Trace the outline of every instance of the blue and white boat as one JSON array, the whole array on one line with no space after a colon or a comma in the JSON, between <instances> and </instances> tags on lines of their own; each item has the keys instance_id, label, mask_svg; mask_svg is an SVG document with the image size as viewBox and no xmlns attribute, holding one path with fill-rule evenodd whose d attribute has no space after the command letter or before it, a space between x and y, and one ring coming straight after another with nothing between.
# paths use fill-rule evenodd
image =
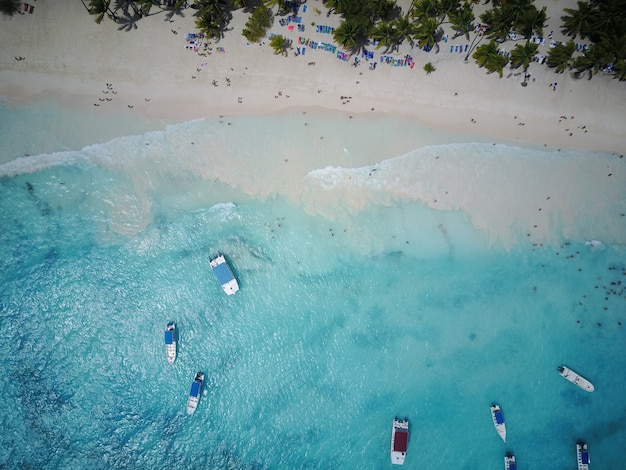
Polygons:
<instances>
[{"instance_id":1,"label":"blue and white boat","mask_svg":"<svg viewBox=\"0 0 626 470\"><path fill-rule=\"evenodd\" d=\"M397 465L403 465L405 460L408 445L409 431L409 425L407 419L400 420L396 418L394 418L392 429L391 444L391 463Z\"/></svg>"},{"instance_id":2,"label":"blue and white boat","mask_svg":"<svg viewBox=\"0 0 626 470\"><path fill-rule=\"evenodd\" d=\"M580 442L576 444L577 454L578 470L589 470L589 466L590 462L588 450L587 446L584 442Z\"/></svg>"},{"instance_id":3,"label":"blue and white boat","mask_svg":"<svg viewBox=\"0 0 626 470\"><path fill-rule=\"evenodd\" d=\"M499 405L495 404L491 404L491 413L493 422L496 430L504 442L506 442L506 427L503 415Z\"/></svg>"},{"instance_id":4,"label":"blue and white boat","mask_svg":"<svg viewBox=\"0 0 626 470\"><path fill-rule=\"evenodd\" d=\"M176 358L177 352L176 326L176 324L172 322L166 324L164 337L167 361L171 364L173 364Z\"/></svg>"},{"instance_id":5,"label":"blue and white boat","mask_svg":"<svg viewBox=\"0 0 626 470\"><path fill-rule=\"evenodd\" d=\"M514 455L510 452L506 452L504 459L505 469L506 470L516 470L516 459Z\"/></svg>"},{"instance_id":6,"label":"blue and white boat","mask_svg":"<svg viewBox=\"0 0 626 470\"><path fill-rule=\"evenodd\" d=\"M222 254L221 254L216 257L209 260L211 267L222 287L222 288L227 295L234 295L239 289L237 281L232 272L230 267Z\"/></svg>"},{"instance_id":7,"label":"blue and white boat","mask_svg":"<svg viewBox=\"0 0 626 470\"><path fill-rule=\"evenodd\" d=\"M201 392L204 378L204 374L201 372L197 372L194 379L192 383L187 404L187 414L193 414L197 408L200 397Z\"/></svg>"}]
</instances>

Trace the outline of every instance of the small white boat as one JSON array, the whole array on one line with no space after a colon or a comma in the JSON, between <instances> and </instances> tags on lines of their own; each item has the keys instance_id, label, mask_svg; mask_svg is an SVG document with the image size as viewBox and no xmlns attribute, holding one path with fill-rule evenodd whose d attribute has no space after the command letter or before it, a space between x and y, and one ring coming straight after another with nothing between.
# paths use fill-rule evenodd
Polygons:
<instances>
[{"instance_id":1,"label":"small white boat","mask_svg":"<svg viewBox=\"0 0 626 470\"><path fill-rule=\"evenodd\" d=\"M562 365L557 368L561 376L572 383L573 383L582 389L588 392L593 392L595 389L592 383L567 367Z\"/></svg>"},{"instance_id":2,"label":"small white boat","mask_svg":"<svg viewBox=\"0 0 626 470\"><path fill-rule=\"evenodd\" d=\"M577 454L578 470L588 470L590 461L588 451L587 444L580 442L576 446L577 450Z\"/></svg>"},{"instance_id":3,"label":"small white boat","mask_svg":"<svg viewBox=\"0 0 626 470\"><path fill-rule=\"evenodd\" d=\"M495 404L491 404L491 414L494 425L496 430L504 442L506 442L506 427L503 415L499 405Z\"/></svg>"},{"instance_id":4,"label":"small white boat","mask_svg":"<svg viewBox=\"0 0 626 470\"><path fill-rule=\"evenodd\" d=\"M392 464L400 465L404 464L408 443L409 431L408 419L400 420L394 417L391 439L391 460Z\"/></svg>"},{"instance_id":5,"label":"small white boat","mask_svg":"<svg viewBox=\"0 0 626 470\"><path fill-rule=\"evenodd\" d=\"M204 376L203 372L197 372L194 379L192 383L187 404L187 414L193 414L197 408L201 393Z\"/></svg>"},{"instance_id":6,"label":"small white boat","mask_svg":"<svg viewBox=\"0 0 626 470\"><path fill-rule=\"evenodd\" d=\"M221 255L209 260L210 265L213 271L221 285L224 292L228 295L234 295L239 289L237 281L223 255Z\"/></svg>"},{"instance_id":7,"label":"small white boat","mask_svg":"<svg viewBox=\"0 0 626 470\"><path fill-rule=\"evenodd\" d=\"M506 452L504 459L505 469L506 470L516 470L516 459L514 455L510 452Z\"/></svg>"},{"instance_id":8,"label":"small white boat","mask_svg":"<svg viewBox=\"0 0 626 470\"><path fill-rule=\"evenodd\" d=\"M173 364L176 358L177 352L176 326L176 324L172 322L166 324L164 337L167 361L171 364Z\"/></svg>"}]
</instances>

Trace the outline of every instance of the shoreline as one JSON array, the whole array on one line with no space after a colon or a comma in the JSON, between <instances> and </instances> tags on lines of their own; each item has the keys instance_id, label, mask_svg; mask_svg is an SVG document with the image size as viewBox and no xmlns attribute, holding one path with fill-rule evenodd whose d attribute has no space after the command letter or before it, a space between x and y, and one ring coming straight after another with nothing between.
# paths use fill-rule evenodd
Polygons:
<instances>
[{"instance_id":1,"label":"shoreline","mask_svg":"<svg viewBox=\"0 0 626 470\"><path fill-rule=\"evenodd\" d=\"M438 54L424 52L404 44L394 58L410 54L416 61L416 67L394 67L378 62L376 70L369 70L366 61L356 68L326 52L309 49L306 56L276 56L268 45L249 44L239 33L248 16L235 10L231 30L220 42L211 44L212 55L203 57L185 49L184 31L195 31L193 16L175 18L169 30L157 16L142 18L134 31L118 31L115 23L106 20L98 26L80 5L68 10L57 4L40 3L35 14L4 18L0 38L6 46L0 56L0 96L14 104L50 99L86 111L132 112L153 122L172 123L222 115L263 115L294 109L321 108L353 114L387 113L406 118L428 128L455 133L484 135L486 139L538 147L624 152L626 127L620 112L626 105L626 85L603 75L594 76L592 80L572 78L570 74L556 74L544 65L532 64L529 71L534 79L523 89L517 77L499 78L447 51L442 43ZM314 19L333 25L338 24L338 16L312 15L306 21ZM38 34L30 38L19 30L26 21L39 30ZM428 76L421 68L430 60L438 69ZM306 33L315 39L331 41L331 35ZM276 21L270 32L287 33ZM85 50L76 47L82 36L87 40ZM567 0L555 2L560 9L574 2ZM555 92L548 85L557 80L559 85ZM107 83L116 94L107 95ZM15 61L14 56L25 56L25 61ZM216 53L216 47L224 48L225 53ZM376 59L384 51L375 49ZM74 25L68 32L66 24ZM462 36L457 42L467 42Z\"/></svg>"}]
</instances>

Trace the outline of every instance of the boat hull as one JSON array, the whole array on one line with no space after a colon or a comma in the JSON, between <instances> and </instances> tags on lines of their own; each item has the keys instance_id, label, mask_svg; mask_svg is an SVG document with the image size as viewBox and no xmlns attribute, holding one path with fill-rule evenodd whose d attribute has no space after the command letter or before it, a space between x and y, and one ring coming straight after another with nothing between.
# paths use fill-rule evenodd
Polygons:
<instances>
[{"instance_id":1,"label":"boat hull","mask_svg":"<svg viewBox=\"0 0 626 470\"><path fill-rule=\"evenodd\" d=\"M197 373L192 384L190 392L187 403L187 413L191 415L196 411L200 398L204 378L204 374L200 373Z\"/></svg>"},{"instance_id":2,"label":"boat hull","mask_svg":"<svg viewBox=\"0 0 626 470\"><path fill-rule=\"evenodd\" d=\"M409 430L408 420L399 420L396 418L393 422L391 440L391 447L390 451L392 464L397 465L404 465L406 454L408 444Z\"/></svg>"},{"instance_id":3,"label":"boat hull","mask_svg":"<svg viewBox=\"0 0 626 470\"><path fill-rule=\"evenodd\" d=\"M167 323L165 330L165 345L166 357L169 364L173 364L176 358L177 354L176 324L172 323Z\"/></svg>"},{"instance_id":4,"label":"boat hull","mask_svg":"<svg viewBox=\"0 0 626 470\"><path fill-rule=\"evenodd\" d=\"M504 458L504 466L505 470L516 470L516 459L515 457L512 453L508 452L507 453Z\"/></svg>"},{"instance_id":5,"label":"boat hull","mask_svg":"<svg viewBox=\"0 0 626 470\"><path fill-rule=\"evenodd\" d=\"M215 258L208 261L223 290L228 295L234 295L239 289L238 283L223 255L219 255Z\"/></svg>"},{"instance_id":6,"label":"boat hull","mask_svg":"<svg viewBox=\"0 0 626 470\"><path fill-rule=\"evenodd\" d=\"M576 385L580 388L588 392L593 392L595 389L594 385L589 381L572 370L565 366L559 366L557 369L560 375L567 380Z\"/></svg>"},{"instance_id":7,"label":"boat hull","mask_svg":"<svg viewBox=\"0 0 626 470\"><path fill-rule=\"evenodd\" d=\"M578 470L589 470L589 465L590 461L588 451L587 445L583 443L577 443L577 456Z\"/></svg>"},{"instance_id":8,"label":"boat hull","mask_svg":"<svg viewBox=\"0 0 626 470\"><path fill-rule=\"evenodd\" d=\"M506 442L506 426L502 415L501 408L496 404L491 405L491 414L493 423L495 428L497 432L504 442Z\"/></svg>"}]
</instances>

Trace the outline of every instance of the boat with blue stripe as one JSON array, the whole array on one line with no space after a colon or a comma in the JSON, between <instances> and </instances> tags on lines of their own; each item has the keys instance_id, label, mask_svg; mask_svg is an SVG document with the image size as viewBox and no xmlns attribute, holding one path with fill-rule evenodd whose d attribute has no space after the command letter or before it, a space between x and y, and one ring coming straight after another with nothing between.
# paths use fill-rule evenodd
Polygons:
<instances>
[{"instance_id":1,"label":"boat with blue stripe","mask_svg":"<svg viewBox=\"0 0 626 470\"><path fill-rule=\"evenodd\" d=\"M495 426L496 430L504 442L506 442L506 427L503 415L501 409L498 404L491 404L491 414L494 426Z\"/></svg>"},{"instance_id":2,"label":"boat with blue stripe","mask_svg":"<svg viewBox=\"0 0 626 470\"><path fill-rule=\"evenodd\" d=\"M177 352L176 324L172 322L168 322L165 328L164 339L165 343L166 355L167 359L170 364L173 364L176 358Z\"/></svg>"},{"instance_id":3,"label":"boat with blue stripe","mask_svg":"<svg viewBox=\"0 0 626 470\"><path fill-rule=\"evenodd\" d=\"M506 470L516 470L516 459L514 455L510 452L506 452L504 459L505 469Z\"/></svg>"},{"instance_id":4,"label":"boat with blue stripe","mask_svg":"<svg viewBox=\"0 0 626 470\"><path fill-rule=\"evenodd\" d=\"M590 462L587 444L583 443L584 442L580 442L576 444L577 452L578 470L589 470L589 466Z\"/></svg>"},{"instance_id":5,"label":"boat with blue stripe","mask_svg":"<svg viewBox=\"0 0 626 470\"><path fill-rule=\"evenodd\" d=\"M187 404L187 414L193 414L198 406L204 378L204 374L201 372L197 372L194 379L192 383Z\"/></svg>"},{"instance_id":6,"label":"boat with blue stripe","mask_svg":"<svg viewBox=\"0 0 626 470\"><path fill-rule=\"evenodd\" d=\"M216 257L209 260L210 265L224 291L228 295L234 295L239 289L237 281L233 274L231 269L225 258L221 253Z\"/></svg>"}]
</instances>

